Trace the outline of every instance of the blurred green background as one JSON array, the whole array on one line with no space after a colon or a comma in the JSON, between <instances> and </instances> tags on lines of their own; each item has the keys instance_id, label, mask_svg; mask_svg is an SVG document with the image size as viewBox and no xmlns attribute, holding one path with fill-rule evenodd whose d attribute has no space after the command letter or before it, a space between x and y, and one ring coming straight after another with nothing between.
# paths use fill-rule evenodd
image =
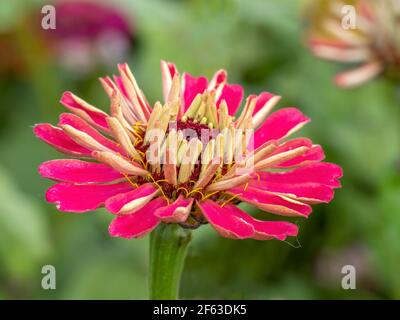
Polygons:
<instances>
[{"instance_id":1,"label":"blurred green background","mask_svg":"<svg viewBox=\"0 0 400 320\"><path fill-rule=\"evenodd\" d=\"M195 75L211 75L219 68L227 68L231 82L244 84L246 95L267 90L284 96L278 107L297 106L313 120L300 134L310 137L325 148L328 161L340 164L344 168L343 188L338 190L332 204L316 206L309 220L293 220L300 225L299 244L291 238L290 243L274 241L235 241L222 238L209 225L194 231L183 275L181 298L230 299L400 299L400 85L380 79L356 89L344 90L334 87L331 77L341 67L312 58L304 44L302 13L303 1L287 0L194 0L188 1L122 0L106 2L124 13L132 31L126 58L151 104L161 97L160 59L174 61L179 68ZM41 7L53 1L3 0L0 4L0 280L0 299L145 299L147 295L148 255L148 237L131 241L109 237L107 227L112 218L105 210L80 215L61 213L44 201L44 192L52 183L39 178L37 167L44 160L63 157L33 136L32 125L41 122L57 122L58 114L65 110L58 102L63 91L70 90L103 109L108 108L108 100L96 78L117 72L116 65L100 61L87 68L74 69L63 64L62 58L50 52L40 25ZM357 290L343 290L341 286L341 267L348 264L355 265L357 272ZM41 289L42 267L49 264L55 266L57 274L56 290Z\"/></svg>"}]
</instances>

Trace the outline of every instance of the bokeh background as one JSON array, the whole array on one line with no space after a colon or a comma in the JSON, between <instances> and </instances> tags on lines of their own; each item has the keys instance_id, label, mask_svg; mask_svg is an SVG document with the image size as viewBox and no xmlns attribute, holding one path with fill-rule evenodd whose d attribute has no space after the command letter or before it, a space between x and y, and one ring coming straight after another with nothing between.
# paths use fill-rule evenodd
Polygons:
<instances>
[{"instance_id":1,"label":"bokeh background","mask_svg":"<svg viewBox=\"0 0 400 320\"><path fill-rule=\"evenodd\" d=\"M116 63L128 61L140 85L151 103L161 98L160 59L174 61L179 68L195 75L211 75L219 68L227 68L231 82L244 84L246 95L267 90L284 96L278 107L297 106L313 121L300 132L325 148L328 161L340 164L344 169L343 187L330 205L318 205L308 220L294 219L301 229L298 241L291 239L289 243L274 241L235 241L222 238L207 225L193 233L182 281L181 297L207 299L400 299L400 84L379 79L356 89L346 90L335 88L331 77L341 66L317 60L308 52L304 39L304 1L288 0L170 0L137 0L105 1L124 18L125 24L94 12L70 19L57 12L57 20L64 29L57 31L46 31L41 28L42 7L55 1L3 0L0 4L0 299L147 299L148 237L131 241L109 237L106 227L113 217L104 210L80 215L57 212L54 207L44 202L44 192L52 183L39 178L37 167L41 161L63 157L33 136L32 125L41 122L56 122L63 108L58 102L63 91L70 90L103 109L108 108L108 100L96 78L117 72ZM357 290L342 290L342 265L355 265L357 273ZM55 266L57 277L56 290L41 289L42 267L49 264ZM94 28L100 32L85 32L85 18ZM111 30L101 30L109 22ZM253 210L254 216L267 217Z\"/></svg>"}]
</instances>

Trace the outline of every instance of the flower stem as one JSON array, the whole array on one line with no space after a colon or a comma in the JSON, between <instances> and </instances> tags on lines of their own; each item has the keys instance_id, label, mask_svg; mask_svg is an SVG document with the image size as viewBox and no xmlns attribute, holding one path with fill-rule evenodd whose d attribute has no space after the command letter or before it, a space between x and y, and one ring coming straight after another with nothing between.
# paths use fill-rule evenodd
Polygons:
<instances>
[{"instance_id":1,"label":"flower stem","mask_svg":"<svg viewBox=\"0 0 400 320\"><path fill-rule=\"evenodd\" d=\"M179 286L188 244L191 238L191 232L176 224L168 224L162 223L151 233L150 244L150 277L149 281L150 293L150 299L157 300L173 300L178 298L178 294Z\"/></svg>"}]
</instances>

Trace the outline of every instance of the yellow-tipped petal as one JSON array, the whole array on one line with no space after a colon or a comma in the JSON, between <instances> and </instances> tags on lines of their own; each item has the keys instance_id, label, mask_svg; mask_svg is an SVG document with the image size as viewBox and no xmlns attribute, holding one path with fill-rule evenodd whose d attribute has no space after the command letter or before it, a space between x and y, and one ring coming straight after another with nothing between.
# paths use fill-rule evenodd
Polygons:
<instances>
[{"instance_id":1,"label":"yellow-tipped petal","mask_svg":"<svg viewBox=\"0 0 400 320\"><path fill-rule=\"evenodd\" d=\"M186 150L182 159L178 177L178 183L183 183L189 180L191 174L195 164L201 152L202 148L202 143L197 139L192 139L188 144Z\"/></svg>"},{"instance_id":2,"label":"yellow-tipped petal","mask_svg":"<svg viewBox=\"0 0 400 320\"><path fill-rule=\"evenodd\" d=\"M193 189L202 188L203 188L212 180L216 173L222 161L222 159L215 159L215 161L213 161L207 165L205 170L203 174L201 175L200 175L199 179L194 186Z\"/></svg>"},{"instance_id":3,"label":"yellow-tipped petal","mask_svg":"<svg viewBox=\"0 0 400 320\"><path fill-rule=\"evenodd\" d=\"M158 128L164 132L164 134L167 130L169 124L170 118L170 107L169 109L168 105L165 105L162 110L161 116L160 117L159 124Z\"/></svg>"},{"instance_id":4,"label":"yellow-tipped petal","mask_svg":"<svg viewBox=\"0 0 400 320\"><path fill-rule=\"evenodd\" d=\"M264 159L274 151L275 151L277 147L276 143L272 142L269 142L260 147L255 151L254 162L255 163L256 163L263 160Z\"/></svg>"},{"instance_id":5,"label":"yellow-tipped petal","mask_svg":"<svg viewBox=\"0 0 400 320\"><path fill-rule=\"evenodd\" d=\"M200 106L202 101L202 97L201 94L197 94L195 98L193 100L191 104L187 110L184 114L182 118L183 121L186 121L186 119L191 118L191 119L195 118L195 117Z\"/></svg>"},{"instance_id":6,"label":"yellow-tipped petal","mask_svg":"<svg viewBox=\"0 0 400 320\"><path fill-rule=\"evenodd\" d=\"M179 100L180 98L181 85L180 84L180 79L179 75L176 74L173 79L172 82L170 90L168 94L167 103L171 103Z\"/></svg>"},{"instance_id":7,"label":"yellow-tipped petal","mask_svg":"<svg viewBox=\"0 0 400 320\"><path fill-rule=\"evenodd\" d=\"M233 159L234 149L235 143L233 133L229 128L227 128L223 130L222 133L224 137L224 149L223 160L225 164L232 164Z\"/></svg>"},{"instance_id":8,"label":"yellow-tipped petal","mask_svg":"<svg viewBox=\"0 0 400 320\"><path fill-rule=\"evenodd\" d=\"M205 112L205 116L208 120L209 123L212 123L213 127L218 127L217 112L215 102L215 94L208 93L206 96L206 103Z\"/></svg>"},{"instance_id":9,"label":"yellow-tipped petal","mask_svg":"<svg viewBox=\"0 0 400 320\"><path fill-rule=\"evenodd\" d=\"M263 160L255 164L255 171L263 170L267 168L271 167L284 162L302 154L308 151L310 149L307 147L304 146L284 152L274 155Z\"/></svg>"},{"instance_id":10,"label":"yellow-tipped petal","mask_svg":"<svg viewBox=\"0 0 400 320\"><path fill-rule=\"evenodd\" d=\"M82 146L87 148L91 150L110 151L112 151L111 150L98 142L89 135L84 132L80 131L69 125L60 125L60 126L68 135L70 137L76 142Z\"/></svg>"},{"instance_id":11,"label":"yellow-tipped petal","mask_svg":"<svg viewBox=\"0 0 400 320\"><path fill-rule=\"evenodd\" d=\"M225 100L222 100L219 107L219 128L221 131L226 128L227 128L228 124L228 119L229 115L228 112L228 108Z\"/></svg>"},{"instance_id":12,"label":"yellow-tipped petal","mask_svg":"<svg viewBox=\"0 0 400 320\"><path fill-rule=\"evenodd\" d=\"M174 102L168 103L168 104L170 108L170 120L175 121L176 121L178 116L181 105L181 104L180 100L175 100Z\"/></svg>"},{"instance_id":13,"label":"yellow-tipped petal","mask_svg":"<svg viewBox=\"0 0 400 320\"><path fill-rule=\"evenodd\" d=\"M160 102L156 102L156 104L155 104L152 112L149 119L147 128L146 133L144 139L144 144L148 144L149 140L150 132L155 126L157 120L160 118L162 111L163 108Z\"/></svg>"},{"instance_id":14,"label":"yellow-tipped petal","mask_svg":"<svg viewBox=\"0 0 400 320\"><path fill-rule=\"evenodd\" d=\"M137 160L141 160L141 156L140 155L134 147L128 134L116 117L108 117L107 120L108 124L116 139L121 145L124 149L133 159Z\"/></svg>"},{"instance_id":15,"label":"yellow-tipped petal","mask_svg":"<svg viewBox=\"0 0 400 320\"><path fill-rule=\"evenodd\" d=\"M215 146L215 141L216 140L212 139L207 144L203 152L201 161L202 165L200 176L201 177L204 173L208 166L208 165L213 158L214 158Z\"/></svg>"},{"instance_id":16,"label":"yellow-tipped petal","mask_svg":"<svg viewBox=\"0 0 400 320\"><path fill-rule=\"evenodd\" d=\"M116 170L122 173L130 175L142 176L146 176L150 173L143 169L138 166L133 165L132 163L121 156L112 152L106 151L93 151L92 156L99 161L107 164Z\"/></svg>"},{"instance_id":17,"label":"yellow-tipped petal","mask_svg":"<svg viewBox=\"0 0 400 320\"><path fill-rule=\"evenodd\" d=\"M225 180L216 182L212 184L209 185L206 189L207 192L211 192L228 190L229 189L245 183L251 179L250 175L245 174L240 176Z\"/></svg>"},{"instance_id":18,"label":"yellow-tipped petal","mask_svg":"<svg viewBox=\"0 0 400 320\"><path fill-rule=\"evenodd\" d=\"M133 111L137 116L140 121L147 124L147 119L145 115L144 111L141 106L145 104L144 98L130 69L126 64L119 66L122 81L128 96L132 102L131 106Z\"/></svg>"},{"instance_id":19,"label":"yellow-tipped petal","mask_svg":"<svg viewBox=\"0 0 400 320\"><path fill-rule=\"evenodd\" d=\"M166 162L163 166L163 168L164 176L168 183L169 183L173 185L177 185L177 175L176 158L176 154L174 155L171 151L167 149L166 152Z\"/></svg>"},{"instance_id":20,"label":"yellow-tipped petal","mask_svg":"<svg viewBox=\"0 0 400 320\"><path fill-rule=\"evenodd\" d=\"M181 165L183 157L184 157L187 147L188 143L187 140L182 140L182 141L178 149L177 158L177 164L178 166Z\"/></svg>"},{"instance_id":21,"label":"yellow-tipped petal","mask_svg":"<svg viewBox=\"0 0 400 320\"><path fill-rule=\"evenodd\" d=\"M215 145L214 157L217 158L222 158L223 160L224 147L224 138L222 134L221 133L216 137L215 142L216 140ZM221 165L223 164L223 161L222 160Z\"/></svg>"},{"instance_id":22,"label":"yellow-tipped petal","mask_svg":"<svg viewBox=\"0 0 400 320\"><path fill-rule=\"evenodd\" d=\"M199 108L197 109L197 113L196 113L194 118L194 122L200 122L203 117L205 116L206 106L205 102L203 100L200 104Z\"/></svg>"}]
</instances>

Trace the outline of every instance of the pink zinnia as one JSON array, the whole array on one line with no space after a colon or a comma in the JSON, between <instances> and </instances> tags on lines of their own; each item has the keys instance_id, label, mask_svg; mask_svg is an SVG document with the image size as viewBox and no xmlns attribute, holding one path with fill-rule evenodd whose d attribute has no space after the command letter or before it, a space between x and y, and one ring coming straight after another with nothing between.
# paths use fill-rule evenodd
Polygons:
<instances>
[{"instance_id":1,"label":"pink zinnia","mask_svg":"<svg viewBox=\"0 0 400 320\"><path fill-rule=\"evenodd\" d=\"M247 202L264 211L282 216L308 217L312 210L311 204L331 202L334 194L332 189L340 187L341 167L324 161L323 149L306 138L286 139L311 120L295 108L286 108L270 113L281 97L266 92L249 96L240 115L235 118L243 97L243 88L235 84L228 84L226 71L220 69L210 81L203 77L195 77L185 72L181 77L174 64L162 61L161 65L163 85L164 103L157 102L152 109L126 63L119 66L120 76L102 78L101 82L111 101L110 114L105 113L69 92L64 93L60 101L71 113L61 114L58 126L38 123L33 130L38 137L61 152L76 158L90 158L92 162L75 159L63 159L44 162L39 168L40 176L59 181L46 192L46 200L62 211L81 213L91 211L103 206L115 216L109 227L110 235L125 238L137 238L145 235L161 223L178 223L184 228L195 228L209 222L222 236L237 239L253 238L260 240L276 239L283 240L288 236L296 236L299 230L295 224L278 221L262 221L254 218L236 206L240 202Z\"/></svg>"}]
</instances>

